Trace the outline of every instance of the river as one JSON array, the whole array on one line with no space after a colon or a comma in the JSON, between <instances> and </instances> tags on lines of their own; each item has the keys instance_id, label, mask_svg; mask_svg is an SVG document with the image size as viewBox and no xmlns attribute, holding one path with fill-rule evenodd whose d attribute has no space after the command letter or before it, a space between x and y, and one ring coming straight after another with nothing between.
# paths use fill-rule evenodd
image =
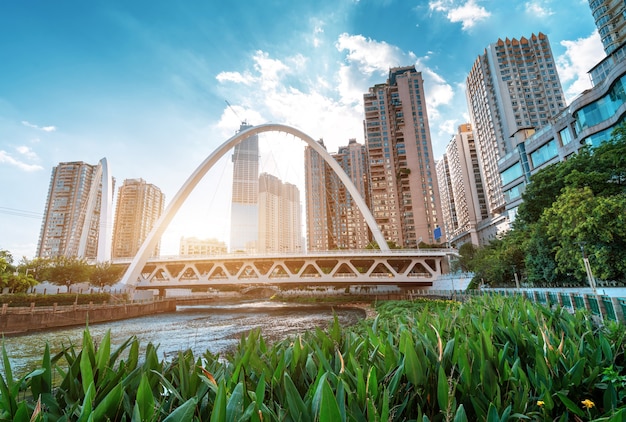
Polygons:
<instances>
[{"instance_id":1,"label":"river","mask_svg":"<svg viewBox=\"0 0 626 422\"><path fill-rule=\"evenodd\" d=\"M161 314L92 325L89 330L95 342L99 341L108 329L111 333L112 350L130 337L135 336L139 339L142 352L150 342L158 346L159 357L169 359L179 351L191 349L196 357L207 351L223 354L236 347L242 335L256 328L260 328L264 338L268 341L276 341L317 327L326 328L336 314L341 325L351 325L364 318L365 313L362 309L342 307L337 309L327 305L312 305L283 303L259 300L197 306L179 306L175 313ZM85 326L81 326L33 333L5 338L4 343L15 378L23 375L40 364L46 342L50 347L51 355L57 354L66 345L72 344L80 347ZM5 372L1 361L0 368Z\"/></svg>"}]
</instances>

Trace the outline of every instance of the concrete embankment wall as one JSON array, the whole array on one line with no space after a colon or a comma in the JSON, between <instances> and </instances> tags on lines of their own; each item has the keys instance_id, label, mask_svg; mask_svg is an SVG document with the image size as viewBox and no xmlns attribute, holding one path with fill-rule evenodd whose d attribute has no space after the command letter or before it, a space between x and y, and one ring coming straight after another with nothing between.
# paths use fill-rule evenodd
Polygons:
<instances>
[{"instance_id":1,"label":"concrete embankment wall","mask_svg":"<svg viewBox=\"0 0 626 422\"><path fill-rule=\"evenodd\" d=\"M50 307L37 308L33 306L29 308L9 308L3 307L0 317L0 334L5 335L12 335L53 328L84 325L125 319L161 313L176 312L176 300L171 300L151 301L153 302L106 305L85 305Z\"/></svg>"}]
</instances>

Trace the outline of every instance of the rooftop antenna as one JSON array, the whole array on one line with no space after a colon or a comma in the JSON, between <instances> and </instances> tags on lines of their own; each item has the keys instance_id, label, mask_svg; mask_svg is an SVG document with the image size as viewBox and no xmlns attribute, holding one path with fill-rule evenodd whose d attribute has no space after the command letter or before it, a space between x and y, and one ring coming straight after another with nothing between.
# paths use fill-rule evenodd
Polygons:
<instances>
[{"instance_id":1,"label":"rooftop antenna","mask_svg":"<svg viewBox=\"0 0 626 422\"><path fill-rule=\"evenodd\" d=\"M235 110L229 102L230 101L226 100L225 101L229 108L235 115L240 121L242 125L247 125L247 121L246 120L242 120Z\"/></svg>"}]
</instances>

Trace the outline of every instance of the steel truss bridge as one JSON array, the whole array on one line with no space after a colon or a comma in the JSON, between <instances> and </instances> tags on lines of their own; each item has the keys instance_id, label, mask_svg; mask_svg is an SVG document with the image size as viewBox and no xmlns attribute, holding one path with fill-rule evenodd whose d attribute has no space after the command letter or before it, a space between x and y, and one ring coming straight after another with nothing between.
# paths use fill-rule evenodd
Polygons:
<instances>
[{"instance_id":1,"label":"steel truss bridge","mask_svg":"<svg viewBox=\"0 0 626 422\"><path fill-rule=\"evenodd\" d=\"M182 288L200 290L227 285L293 285L394 285L412 287L430 287L447 268L449 255L455 255L456 251L451 249L425 249L421 250L389 250L335 251L300 254L287 254L283 256L231 254L219 256L154 258L147 261L141 271L134 287L138 289L171 289Z\"/></svg>"}]
</instances>

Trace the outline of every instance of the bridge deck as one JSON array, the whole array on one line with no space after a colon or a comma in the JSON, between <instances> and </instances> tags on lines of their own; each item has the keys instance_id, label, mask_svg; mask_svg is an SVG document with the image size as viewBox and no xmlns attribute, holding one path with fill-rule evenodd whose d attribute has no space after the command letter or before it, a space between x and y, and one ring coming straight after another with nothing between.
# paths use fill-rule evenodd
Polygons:
<instances>
[{"instance_id":1,"label":"bridge deck","mask_svg":"<svg viewBox=\"0 0 626 422\"><path fill-rule=\"evenodd\" d=\"M335 251L314 253L285 255L280 257L265 255L250 255L236 254L216 256L169 257L149 260L144 266L135 284L136 288L171 288L213 286L229 284L310 284L314 285L335 284L407 284L428 286L443 273L447 263L446 257L456 251L445 249L427 249L425 250L400 250L384 251L376 250L354 251Z\"/></svg>"}]
</instances>

